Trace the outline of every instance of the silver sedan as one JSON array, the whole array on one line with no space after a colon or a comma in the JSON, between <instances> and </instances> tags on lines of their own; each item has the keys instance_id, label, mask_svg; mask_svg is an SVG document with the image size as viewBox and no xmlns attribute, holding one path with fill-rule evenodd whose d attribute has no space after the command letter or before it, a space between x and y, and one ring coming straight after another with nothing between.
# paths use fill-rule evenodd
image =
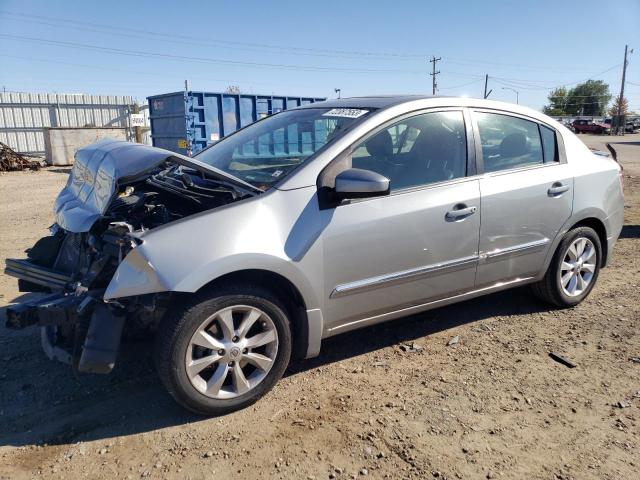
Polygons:
<instances>
[{"instance_id":1,"label":"silver sedan","mask_svg":"<svg viewBox=\"0 0 640 480\"><path fill-rule=\"evenodd\" d=\"M245 407L264 395L279 380L293 356L310 358L319 354L322 340L333 335L528 283L538 297L558 307L573 307L592 291L600 270L608 264L623 222L622 169L611 156L593 154L571 131L542 113L520 106L474 99L407 96L340 99L277 113L236 132L190 158L164 150L118 142L102 142L79 151L69 182L55 203L56 225L29 253L28 260L8 260L6 272L21 279L21 290L50 292L46 299L10 308L7 317L10 328L41 325L43 342L50 356L68 361L81 371L106 373L112 370L123 331L142 329L156 334L158 373L171 394L185 407L204 414L219 414Z\"/></svg>"}]
</instances>

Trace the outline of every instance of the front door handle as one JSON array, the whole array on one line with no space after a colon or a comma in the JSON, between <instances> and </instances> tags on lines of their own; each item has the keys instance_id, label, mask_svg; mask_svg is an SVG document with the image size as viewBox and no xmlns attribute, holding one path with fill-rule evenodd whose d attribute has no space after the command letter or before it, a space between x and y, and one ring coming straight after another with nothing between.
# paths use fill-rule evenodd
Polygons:
<instances>
[{"instance_id":1,"label":"front door handle","mask_svg":"<svg viewBox=\"0 0 640 480\"><path fill-rule=\"evenodd\" d=\"M463 219L473 214L477 211L477 206L472 206L468 207L464 204L460 204L455 206L454 205L454 209L447 212L446 215L446 219L449 221L455 221Z\"/></svg>"},{"instance_id":2,"label":"front door handle","mask_svg":"<svg viewBox=\"0 0 640 480\"><path fill-rule=\"evenodd\" d=\"M555 182L548 190L548 195L552 197L559 196L569 190L569 185L562 184L561 182Z\"/></svg>"}]
</instances>

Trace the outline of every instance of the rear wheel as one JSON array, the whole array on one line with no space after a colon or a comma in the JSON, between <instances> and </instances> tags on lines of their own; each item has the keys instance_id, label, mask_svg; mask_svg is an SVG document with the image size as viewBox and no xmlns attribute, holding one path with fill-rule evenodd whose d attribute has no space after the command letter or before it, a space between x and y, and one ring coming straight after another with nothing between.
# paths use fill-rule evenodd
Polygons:
<instances>
[{"instance_id":1,"label":"rear wheel","mask_svg":"<svg viewBox=\"0 0 640 480\"><path fill-rule=\"evenodd\" d=\"M576 305L586 298L593 288L598 277L602 255L601 244L598 236L594 230L588 227L579 227L567 232L555 253L551 263L543 279L532 286L534 293L540 298L545 301L561 307L568 307Z\"/></svg>"},{"instance_id":2,"label":"rear wheel","mask_svg":"<svg viewBox=\"0 0 640 480\"><path fill-rule=\"evenodd\" d=\"M160 378L169 392L179 404L197 413L205 415L219 415L243 408L255 402L270 390L281 377L289 363L292 342L288 318L278 299L268 291L256 286L242 286L238 285L194 296L184 307L176 309L167 316L158 331L156 360Z\"/></svg>"}]
</instances>

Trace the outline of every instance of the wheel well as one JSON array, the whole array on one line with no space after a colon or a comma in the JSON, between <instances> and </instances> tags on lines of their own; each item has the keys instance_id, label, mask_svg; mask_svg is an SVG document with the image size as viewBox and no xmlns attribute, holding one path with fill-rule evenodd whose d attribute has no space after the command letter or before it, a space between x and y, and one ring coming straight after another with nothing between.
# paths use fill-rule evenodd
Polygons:
<instances>
[{"instance_id":1,"label":"wheel well","mask_svg":"<svg viewBox=\"0 0 640 480\"><path fill-rule=\"evenodd\" d=\"M226 284L249 284L257 285L268 290L278 298L286 309L292 324L293 349L292 354L294 358L305 358L308 345L308 329L306 307L304 300L296 286L285 277L272 271L255 269L232 272L217 278L203 286L200 290Z\"/></svg>"},{"instance_id":2,"label":"wheel well","mask_svg":"<svg viewBox=\"0 0 640 480\"><path fill-rule=\"evenodd\" d=\"M606 230L604 224L598 219L594 217L590 217L582 220L577 223L570 228L572 229L583 226L589 227L593 229L597 234L599 238L602 248L602 261L601 265L604 266L607 264L607 256L608 250Z\"/></svg>"}]
</instances>

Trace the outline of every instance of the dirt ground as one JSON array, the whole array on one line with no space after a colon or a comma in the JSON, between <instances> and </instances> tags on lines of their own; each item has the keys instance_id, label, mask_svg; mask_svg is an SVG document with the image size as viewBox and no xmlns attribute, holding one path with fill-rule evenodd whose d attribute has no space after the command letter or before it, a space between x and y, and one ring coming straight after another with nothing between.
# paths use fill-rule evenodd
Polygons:
<instances>
[{"instance_id":1,"label":"dirt ground","mask_svg":"<svg viewBox=\"0 0 640 480\"><path fill-rule=\"evenodd\" d=\"M604 150L604 141L614 142L625 170L626 223L611 266L603 270L593 294L577 308L557 311L532 298L526 289L507 291L326 340L320 358L293 364L285 377L265 399L245 410L224 417L205 419L183 412L165 393L155 377L148 344L128 346L111 376L74 376L67 366L46 360L36 330L14 332L4 329L4 307L20 298L15 280L0 274L0 478L226 478L265 479L397 478L640 479L640 136L606 137L580 135L586 143ZM0 257L18 257L42 235L52 221L51 202L66 180L67 170L59 168L33 173L0 174ZM573 370L555 362L547 354L556 351L578 364ZM459 336L458 344L446 346L453 336Z\"/></svg>"}]
</instances>

